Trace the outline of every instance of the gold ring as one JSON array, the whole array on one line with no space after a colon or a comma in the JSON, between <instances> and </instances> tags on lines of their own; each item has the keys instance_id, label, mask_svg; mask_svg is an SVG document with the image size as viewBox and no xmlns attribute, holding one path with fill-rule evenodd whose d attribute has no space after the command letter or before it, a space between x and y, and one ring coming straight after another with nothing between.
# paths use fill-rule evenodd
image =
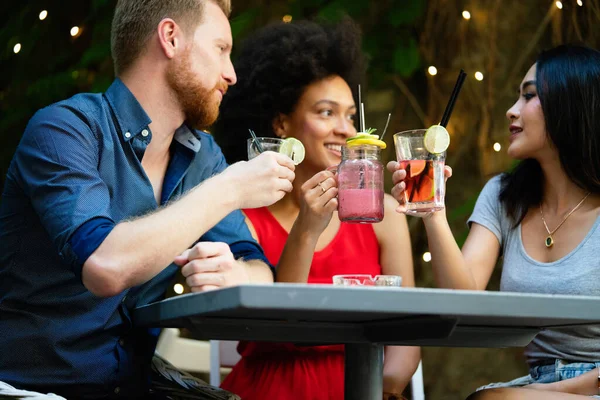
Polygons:
<instances>
[{"instance_id":1,"label":"gold ring","mask_svg":"<svg viewBox=\"0 0 600 400\"><path fill-rule=\"evenodd\" d=\"M322 191L322 193L325 193L326 191L327 190L323 187L322 182L319 182L318 184L320 187Z\"/></svg>"}]
</instances>

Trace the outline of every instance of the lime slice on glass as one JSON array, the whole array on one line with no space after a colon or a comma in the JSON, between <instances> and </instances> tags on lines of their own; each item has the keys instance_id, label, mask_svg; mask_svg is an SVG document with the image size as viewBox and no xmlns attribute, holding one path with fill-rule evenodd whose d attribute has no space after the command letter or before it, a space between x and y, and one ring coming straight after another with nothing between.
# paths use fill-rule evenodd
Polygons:
<instances>
[{"instance_id":1,"label":"lime slice on glass","mask_svg":"<svg viewBox=\"0 0 600 400\"><path fill-rule=\"evenodd\" d=\"M446 128L440 125L434 125L427 129L423 138L424 147L429 153L437 154L445 152L449 146L450 142L450 136Z\"/></svg>"},{"instance_id":2,"label":"lime slice on glass","mask_svg":"<svg viewBox=\"0 0 600 400\"><path fill-rule=\"evenodd\" d=\"M299 164L304 160L305 154L305 149L301 141L295 138L291 137L285 139L279 149L279 153L284 154L291 158L295 165Z\"/></svg>"}]
</instances>

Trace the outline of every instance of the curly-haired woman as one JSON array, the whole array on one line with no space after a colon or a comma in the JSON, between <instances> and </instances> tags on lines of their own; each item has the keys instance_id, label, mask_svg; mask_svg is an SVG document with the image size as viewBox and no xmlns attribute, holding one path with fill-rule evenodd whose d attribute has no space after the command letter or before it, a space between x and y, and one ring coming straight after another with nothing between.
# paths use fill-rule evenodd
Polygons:
<instances>
[{"instance_id":1,"label":"curly-haired woman","mask_svg":"<svg viewBox=\"0 0 600 400\"><path fill-rule=\"evenodd\" d=\"M222 104L222 116L216 127L216 137L229 163L246 159L246 141L249 129L255 130L259 136L296 138L304 144L306 152L305 160L297 166L293 191L271 207L245 211L249 227L263 248L271 263L278 265L277 282L332 283L332 275L345 273L390 274L401 275L405 286L414 286L410 240L405 216L394 212L395 200L386 194L385 204L386 216L382 223L371 225L341 223L337 215L337 183L333 174L325 169L341 162L341 147L347 138L355 135L354 118L357 110L351 88L356 88L364 72L364 58L362 54L360 34L354 23L347 19L333 26L309 22L270 25L244 42L235 66L239 83L230 89ZM344 393L344 346L298 346L287 343L241 343L239 349L242 358L223 383L223 387L238 394L245 400L265 399L341 399ZM419 348L410 347L386 347L385 354L383 399L399 398L415 370L420 358Z\"/></svg>"}]
</instances>

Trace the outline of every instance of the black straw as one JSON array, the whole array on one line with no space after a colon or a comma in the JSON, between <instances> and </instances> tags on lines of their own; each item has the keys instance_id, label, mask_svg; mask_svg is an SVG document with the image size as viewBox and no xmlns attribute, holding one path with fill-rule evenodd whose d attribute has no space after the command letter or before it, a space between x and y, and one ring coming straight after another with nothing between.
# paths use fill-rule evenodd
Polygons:
<instances>
[{"instance_id":1,"label":"black straw","mask_svg":"<svg viewBox=\"0 0 600 400\"><path fill-rule=\"evenodd\" d=\"M442 119L440 123L441 126L446 127L449 121L451 115L458 96L466 77L466 73L461 69L456 83L452 93L448 104L443 115Z\"/></svg>"},{"instance_id":2,"label":"black straw","mask_svg":"<svg viewBox=\"0 0 600 400\"><path fill-rule=\"evenodd\" d=\"M259 153L263 153L264 151L261 144L259 142L257 137L255 133L252 129L248 129L252 137L256 148L258 149Z\"/></svg>"}]
</instances>

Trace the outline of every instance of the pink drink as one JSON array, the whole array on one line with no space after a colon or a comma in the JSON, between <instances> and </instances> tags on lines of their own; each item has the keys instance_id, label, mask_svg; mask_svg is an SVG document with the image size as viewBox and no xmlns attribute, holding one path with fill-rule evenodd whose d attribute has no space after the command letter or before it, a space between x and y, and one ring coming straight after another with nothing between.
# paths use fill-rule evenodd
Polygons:
<instances>
[{"instance_id":1,"label":"pink drink","mask_svg":"<svg viewBox=\"0 0 600 400\"><path fill-rule=\"evenodd\" d=\"M338 194L339 202L338 211L340 220L348 222L380 222L383 218L383 201L384 195L383 190L366 188L364 189L341 189Z\"/></svg>"},{"instance_id":2,"label":"pink drink","mask_svg":"<svg viewBox=\"0 0 600 400\"><path fill-rule=\"evenodd\" d=\"M369 223L380 222L383 218L384 214L383 201L384 197L383 182L383 166L380 160L380 148L372 145L360 145L351 147L342 146L342 161L338 168L338 209L339 217L342 222Z\"/></svg>"}]
</instances>

